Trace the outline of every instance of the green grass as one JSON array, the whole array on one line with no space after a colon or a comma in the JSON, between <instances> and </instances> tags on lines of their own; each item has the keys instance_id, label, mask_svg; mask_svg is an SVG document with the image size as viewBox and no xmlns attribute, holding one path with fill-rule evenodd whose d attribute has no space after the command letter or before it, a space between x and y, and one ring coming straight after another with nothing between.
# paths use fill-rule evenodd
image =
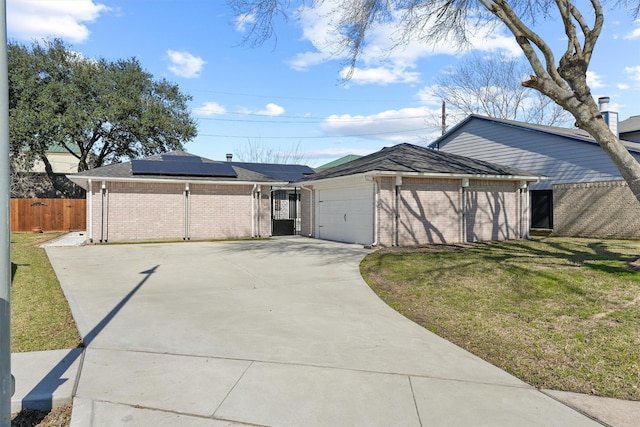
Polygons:
<instances>
[{"instance_id":1,"label":"green grass","mask_svg":"<svg viewBox=\"0 0 640 427\"><path fill-rule=\"evenodd\" d=\"M393 308L432 331L539 388L562 390L640 401L640 273L636 262L640 256L640 241L603 241L579 239L544 238L539 240L408 249L381 250L366 257L361 264L363 275L374 291Z\"/></svg>"},{"instance_id":2,"label":"green grass","mask_svg":"<svg viewBox=\"0 0 640 427\"><path fill-rule=\"evenodd\" d=\"M38 245L63 233L11 233L11 256L13 276L11 287L11 340L12 352L22 352L61 349L77 347L81 341L68 305L55 274L43 249L38 247Z\"/></svg>"}]
</instances>

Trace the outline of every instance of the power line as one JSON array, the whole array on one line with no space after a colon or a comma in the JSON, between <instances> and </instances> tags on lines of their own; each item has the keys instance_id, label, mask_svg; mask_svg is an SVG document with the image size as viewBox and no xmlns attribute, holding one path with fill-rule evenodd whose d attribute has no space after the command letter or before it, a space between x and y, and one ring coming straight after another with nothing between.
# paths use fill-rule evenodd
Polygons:
<instances>
[{"instance_id":1,"label":"power line","mask_svg":"<svg viewBox=\"0 0 640 427\"><path fill-rule=\"evenodd\" d=\"M367 137L406 133L410 132L425 131L425 128L418 128L414 129L410 129L390 132L384 132L365 134L340 135L338 136L275 136L244 136L230 135L208 134L198 134L198 136L222 138L247 139L255 138L260 139L318 139L341 138Z\"/></svg>"},{"instance_id":2,"label":"power line","mask_svg":"<svg viewBox=\"0 0 640 427\"><path fill-rule=\"evenodd\" d=\"M258 120L238 119L211 117L198 117L197 120L220 121L254 123L267 123L280 124L287 123L310 124L323 123L330 119L327 118L307 116L309 117L290 116L271 116L264 114L242 113L224 113L227 114L235 114L251 116L270 117L274 119L285 118L298 120ZM329 120L341 123L356 123L368 120L371 120L371 117L352 117L348 118L334 117ZM417 119L425 119L429 116L422 115L420 116L396 117L382 118L375 118L376 123L383 121L408 120Z\"/></svg>"},{"instance_id":3,"label":"power line","mask_svg":"<svg viewBox=\"0 0 640 427\"><path fill-rule=\"evenodd\" d=\"M296 100L313 101L349 102L407 102L407 99L364 99L342 98L328 98L306 97L285 96L279 95L269 95L253 94L211 90L203 89L192 89L188 92L200 92L220 94L225 95L242 96L259 98L282 99Z\"/></svg>"}]
</instances>

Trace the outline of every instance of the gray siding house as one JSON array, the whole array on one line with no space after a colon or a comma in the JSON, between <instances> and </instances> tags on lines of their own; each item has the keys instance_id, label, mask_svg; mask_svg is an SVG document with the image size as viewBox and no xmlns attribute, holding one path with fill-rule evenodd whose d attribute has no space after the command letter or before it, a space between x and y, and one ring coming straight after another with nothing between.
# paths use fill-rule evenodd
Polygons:
<instances>
[{"instance_id":1,"label":"gray siding house","mask_svg":"<svg viewBox=\"0 0 640 427\"><path fill-rule=\"evenodd\" d=\"M442 151L529 171L550 178L530 186L531 228L553 229L555 234L580 236L640 238L640 205L624 182L617 168L593 138L585 131L575 128L563 128L531 124L476 115L472 114L430 145ZM640 115L617 124L617 113L609 113L603 110L603 115L610 120L612 130L619 131L624 144L632 155L640 162ZM606 108L606 100L601 100L601 109Z\"/></svg>"}]
</instances>

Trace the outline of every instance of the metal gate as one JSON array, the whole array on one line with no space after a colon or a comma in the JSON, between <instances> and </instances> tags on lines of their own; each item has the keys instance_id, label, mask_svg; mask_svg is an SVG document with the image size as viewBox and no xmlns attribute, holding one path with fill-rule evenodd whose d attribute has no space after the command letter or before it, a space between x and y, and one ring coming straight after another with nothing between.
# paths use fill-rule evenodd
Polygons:
<instances>
[{"instance_id":1,"label":"metal gate","mask_svg":"<svg viewBox=\"0 0 640 427\"><path fill-rule=\"evenodd\" d=\"M300 199L300 194L295 190L274 190L272 193L272 236L294 235L299 234L299 228L298 207Z\"/></svg>"}]
</instances>

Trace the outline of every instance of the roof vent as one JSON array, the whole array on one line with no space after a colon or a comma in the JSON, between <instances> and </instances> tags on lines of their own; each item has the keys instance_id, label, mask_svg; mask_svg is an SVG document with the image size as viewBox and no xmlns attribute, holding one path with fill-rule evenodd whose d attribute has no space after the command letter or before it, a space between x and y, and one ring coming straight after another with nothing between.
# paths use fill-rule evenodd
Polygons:
<instances>
[{"instance_id":1,"label":"roof vent","mask_svg":"<svg viewBox=\"0 0 640 427\"><path fill-rule=\"evenodd\" d=\"M605 121L612 132L617 137L619 137L618 126L618 113L616 112L609 111L609 107L610 97L601 97L598 99L599 107L600 111Z\"/></svg>"},{"instance_id":2,"label":"roof vent","mask_svg":"<svg viewBox=\"0 0 640 427\"><path fill-rule=\"evenodd\" d=\"M227 153L226 156L227 163L228 162L232 162L233 155L231 153Z\"/></svg>"}]
</instances>

